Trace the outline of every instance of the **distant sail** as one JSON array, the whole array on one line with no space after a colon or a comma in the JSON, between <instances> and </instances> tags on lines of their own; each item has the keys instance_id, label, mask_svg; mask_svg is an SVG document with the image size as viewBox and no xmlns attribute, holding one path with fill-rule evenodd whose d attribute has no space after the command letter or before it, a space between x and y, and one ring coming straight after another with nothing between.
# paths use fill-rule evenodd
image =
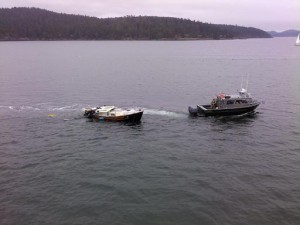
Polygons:
<instances>
[{"instance_id":1,"label":"distant sail","mask_svg":"<svg viewBox=\"0 0 300 225\"><path fill-rule=\"evenodd\" d=\"M296 41L296 45L299 45L300 47L300 33L299 33L297 38Z\"/></svg>"}]
</instances>

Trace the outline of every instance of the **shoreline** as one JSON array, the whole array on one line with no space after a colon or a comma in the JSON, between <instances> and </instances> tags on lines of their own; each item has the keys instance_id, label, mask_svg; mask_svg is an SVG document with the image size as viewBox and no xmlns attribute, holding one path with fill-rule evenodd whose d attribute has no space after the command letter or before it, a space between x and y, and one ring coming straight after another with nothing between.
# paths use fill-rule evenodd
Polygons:
<instances>
[{"instance_id":1,"label":"shoreline","mask_svg":"<svg viewBox=\"0 0 300 225\"><path fill-rule=\"evenodd\" d=\"M248 38L244 37L238 38L239 37L235 38L221 38L217 39L209 38L172 38L152 39L39 39L21 38L17 38L1 39L0 37L0 42L14 42L21 41L19 42L34 41L203 41L216 40L214 41L223 40L236 40L255 39L266 39L275 38L273 37L263 37L259 38L255 37L255 38L250 37Z\"/></svg>"}]
</instances>

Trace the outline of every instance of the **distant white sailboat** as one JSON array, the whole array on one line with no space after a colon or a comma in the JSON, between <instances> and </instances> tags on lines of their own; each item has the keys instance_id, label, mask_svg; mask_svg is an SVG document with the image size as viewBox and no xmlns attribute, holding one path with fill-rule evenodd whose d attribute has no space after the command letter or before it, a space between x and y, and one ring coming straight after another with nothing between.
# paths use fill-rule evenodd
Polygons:
<instances>
[{"instance_id":1,"label":"distant white sailboat","mask_svg":"<svg viewBox=\"0 0 300 225\"><path fill-rule=\"evenodd\" d=\"M294 43L298 46L300 46L300 34L299 32L297 39L296 38L296 43Z\"/></svg>"}]
</instances>

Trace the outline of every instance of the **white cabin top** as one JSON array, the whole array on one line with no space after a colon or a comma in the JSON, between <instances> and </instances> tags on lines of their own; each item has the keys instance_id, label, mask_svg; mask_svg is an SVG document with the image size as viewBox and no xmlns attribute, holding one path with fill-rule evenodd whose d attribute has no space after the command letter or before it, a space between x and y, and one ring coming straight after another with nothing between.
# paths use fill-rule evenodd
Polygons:
<instances>
[{"instance_id":1,"label":"white cabin top","mask_svg":"<svg viewBox=\"0 0 300 225\"><path fill-rule=\"evenodd\" d=\"M100 106L102 107L97 107L96 109L96 113L106 113L111 111L116 108L114 107L116 106Z\"/></svg>"},{"instance_id":2,"label":"white cabin top","mask_svg":"<svg viewBox=\"0 0 300 225\"><path fill-rule=\"evenodd\" d=\"M250 92L249 94L246 89L242 88L243 89L239 90L237 94L227 94L221 93L217 95L217 99L222 99L220 100L228 99L232 99L247 98L251 98Z\"/></svg>"},{"instance_id":3,"label":"white cabin top","mask_svg":"<svg viewBox=\"0 0 300 225\"><path fill-rule=\"evenodd\" d=\"M239 92L240 97L247 98L251 98L250 92L249 94L246 89L242 88L241 89Z\"/></svg>"}]
</instances>

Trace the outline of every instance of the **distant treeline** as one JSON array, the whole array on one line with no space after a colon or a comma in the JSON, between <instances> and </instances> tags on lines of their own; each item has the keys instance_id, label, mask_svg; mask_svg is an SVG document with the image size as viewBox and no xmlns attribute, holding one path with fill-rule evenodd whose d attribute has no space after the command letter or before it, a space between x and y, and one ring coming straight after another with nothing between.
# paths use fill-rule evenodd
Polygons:
<instances>
[{"instance_id":1,"label":"distant treeline","mask_svg":"<svg viewBox=\"0 0 300 225\"><path fill-rule=\"evenodd\" d=\"M281 32L271 31L267 32L273 37L297 37L300 32L299 30L294 30L290 29L292 30L286 30Z\"/></svg>"},{"instance_id":2,"label":"distant treeline","mask_svg":"<svg viewBox=\"0 0 300 225\"><path fill-rule=\"evenodd\" d=\"M160 40L164 39L168 40L193 39L226 39L249 38L267 38L271 37L267 32L257 29L231 25L219 25L199 22L186 19L167 17L139 16L130 16L115 18L106 18L102 19L94 17L58 13L36 8L2 8L0 11L0 40Z\"/></svg>"}]
</instances>

